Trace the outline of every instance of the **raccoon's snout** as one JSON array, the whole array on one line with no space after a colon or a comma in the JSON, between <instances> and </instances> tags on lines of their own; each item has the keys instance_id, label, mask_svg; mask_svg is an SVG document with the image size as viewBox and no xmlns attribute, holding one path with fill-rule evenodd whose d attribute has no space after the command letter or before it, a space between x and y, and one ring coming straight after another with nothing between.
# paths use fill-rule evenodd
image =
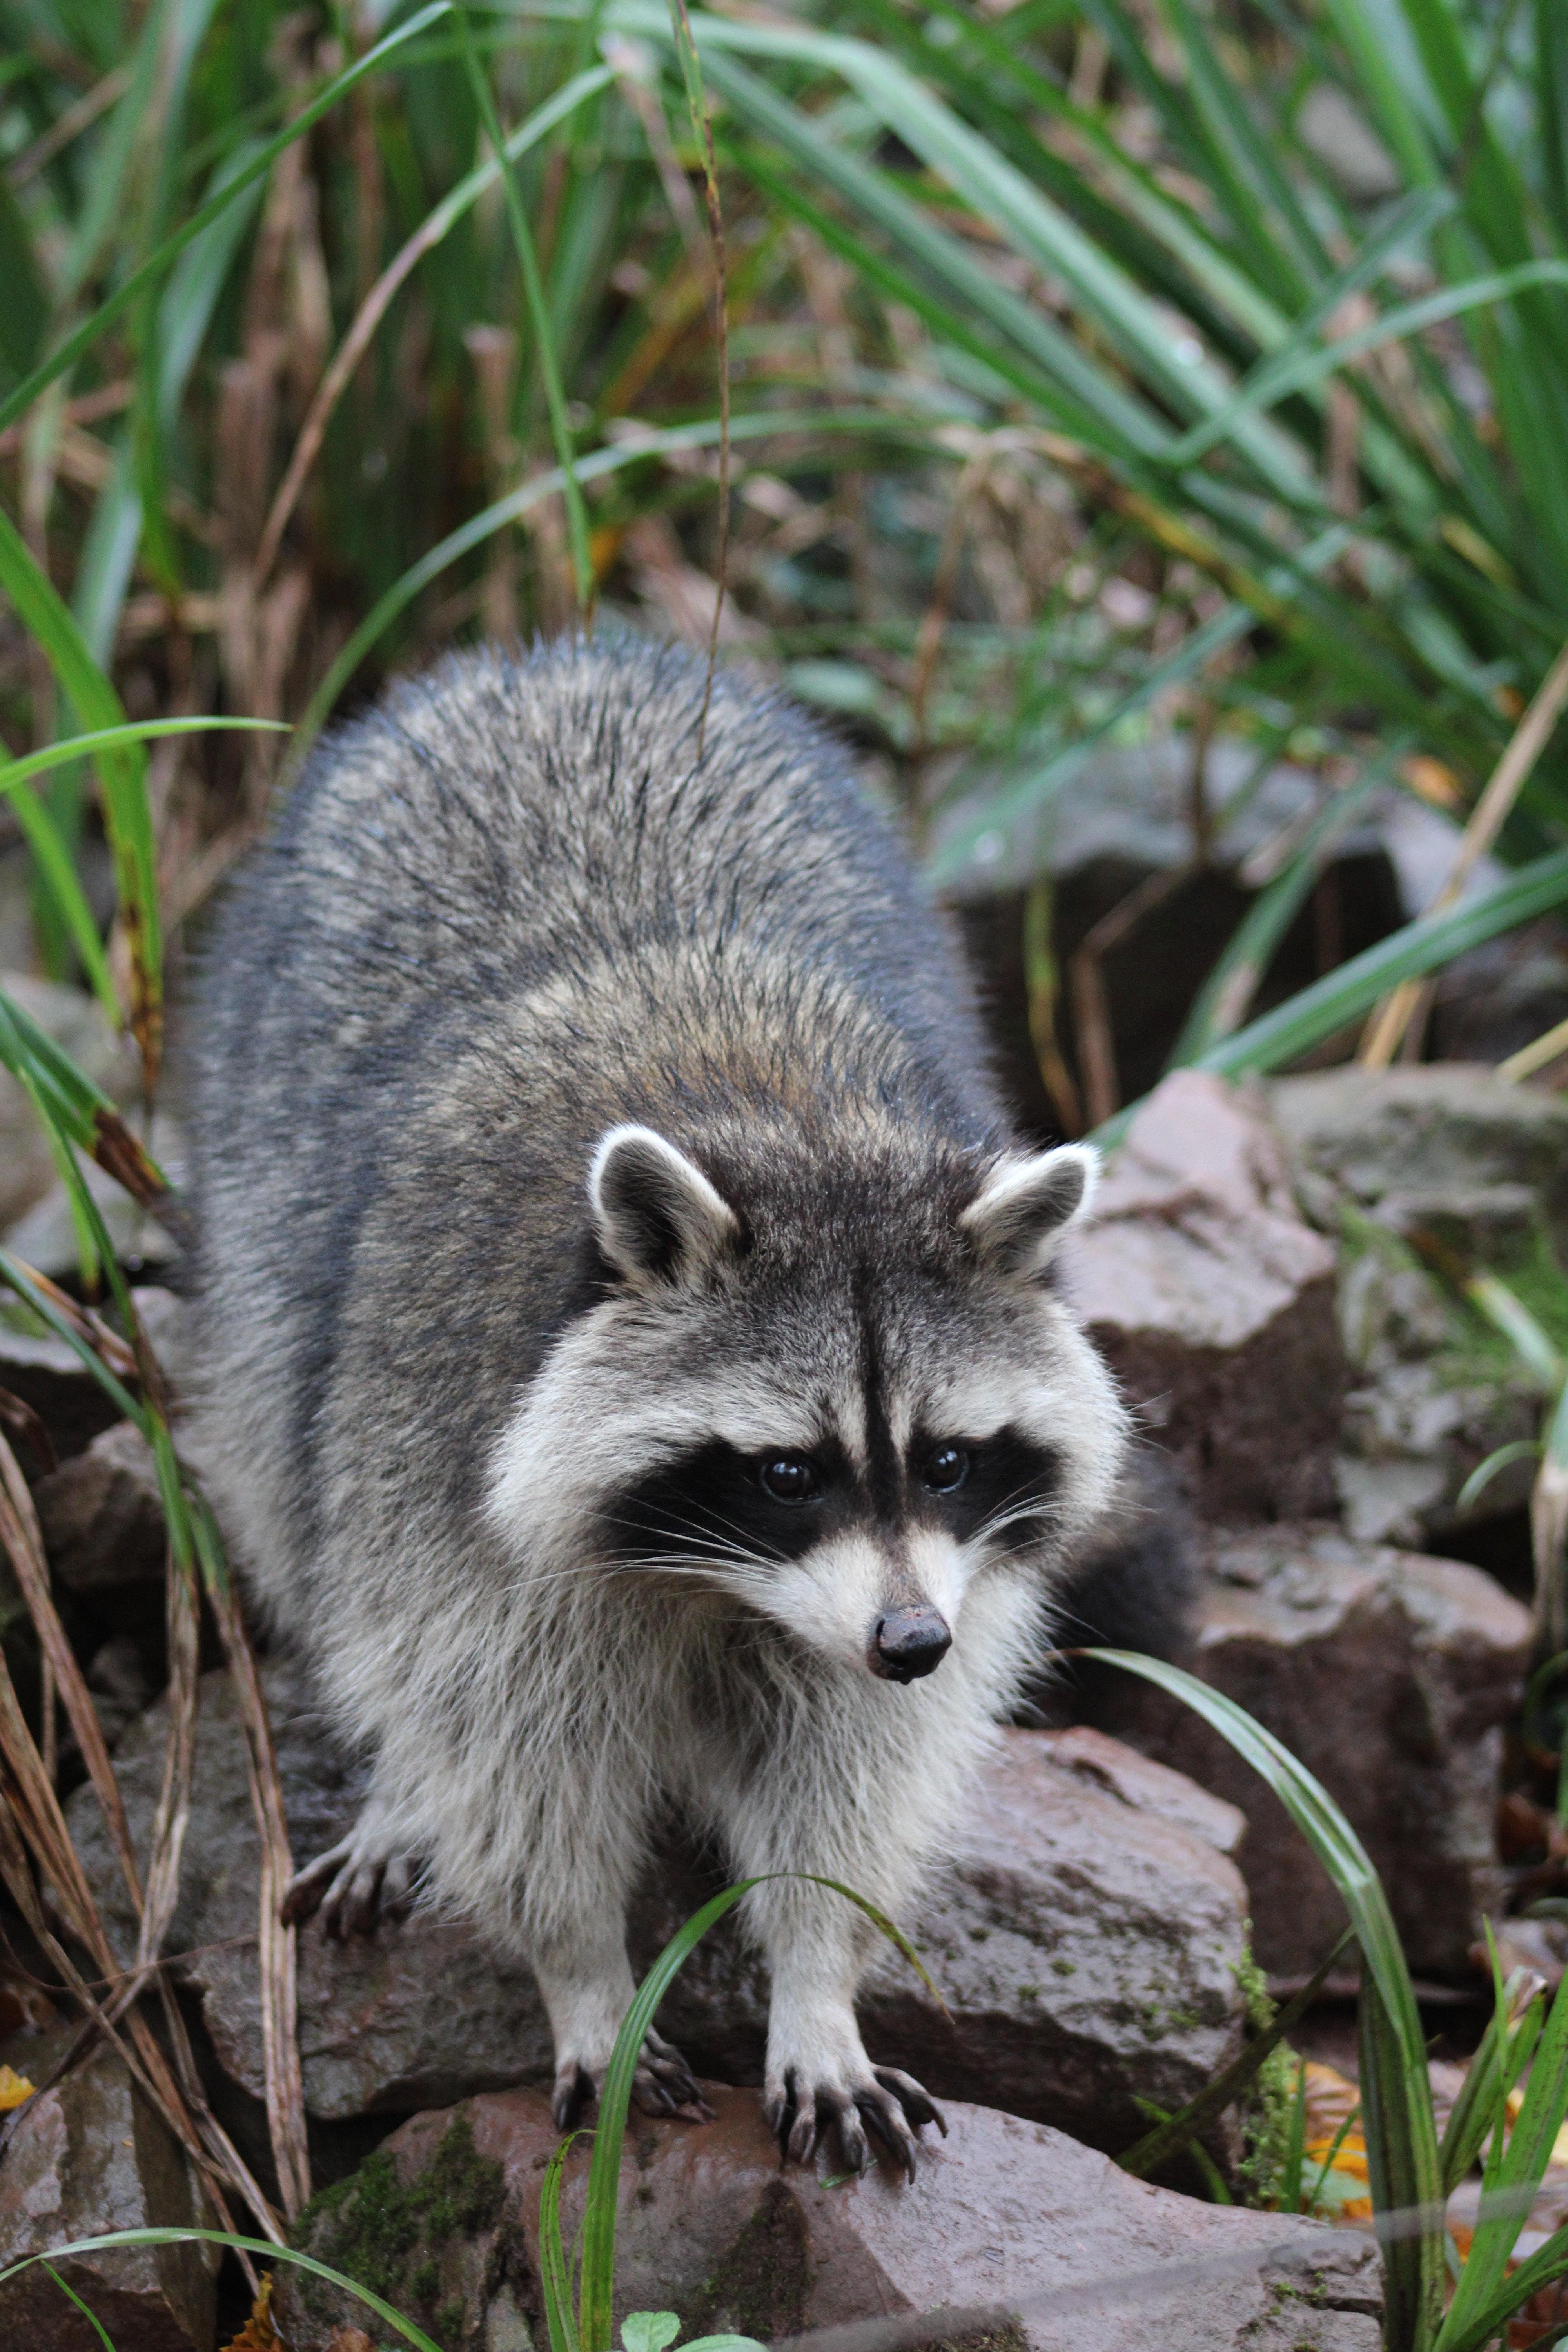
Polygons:
<instances>
[{"instance_id":1,"label":"raccoon's snout","mask_svg":"<svg viewBox=\"0 0 1568 2352\"><path fill-rule=\"evenodd\" d=\"M940 1612L927 1603L889 1612L878 1619L868 1657L870 1671L880 1678L904 1684L933 1673L952 1644L952 1632Z\"/></svg>"}]
</instances>

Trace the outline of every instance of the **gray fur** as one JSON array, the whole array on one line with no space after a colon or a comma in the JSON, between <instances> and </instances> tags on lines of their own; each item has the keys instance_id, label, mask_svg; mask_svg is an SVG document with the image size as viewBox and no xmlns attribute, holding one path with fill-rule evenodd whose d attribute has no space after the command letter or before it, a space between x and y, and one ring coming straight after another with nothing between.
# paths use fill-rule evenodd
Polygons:
<instances>
[{"instance_id":1,"label":"gray fur","mask_svg":"<svg viewBox=\"0 0 1568 2352\"><path fill-rule=\"evenodd\" d=\"M351 1926L420 1857L430 1891L532 1958L552 2016L563 2116L603 2066L630 1990L620 1917L657 1808L672 1799L721 1835L737 1872L820 1872L896 1911L950 1834L994 1725L1017 1700L1058 1566L1105 1505L1121 1445L1121 1408L1049 1281L1049 1249L1093 1173L1087 1155L1025 1156L1006 1130L954 943L839 751L784 701L719 677L698 761L701 668L681 653L604 642L452 659L325 745L218 922L199 1000L193 1109L204 1317L197 1449L252 1593L310 1663L343 1734L374 1757L372 1804L356 1837L305 1880ZM795 2155L830 2120L852 2162L865 2158L861 2115L909 2161L924 2095L868 2064L852 2014L868 1931L840 1897L784 1879L748 1898L774 1979L767 2089ZM771 1534L693 1539L691 1517L667 1527L664 1480L697 1478L708 1448L721 1480L779 1453L837 1464L809 1523L754 1503ZM1050 1492L1010 1496L961 1538L962 1497L934 1495L924 1475L937 1440L969 1440L992 1477L1004 1423L1053 1456ZM951 1622L952 1651L918 1682L879 1679L878 1614L919 1606ZM679 2060L652 2043L641 2095L668 2105L688 2088Z\"/></svg>"}]
</instances>

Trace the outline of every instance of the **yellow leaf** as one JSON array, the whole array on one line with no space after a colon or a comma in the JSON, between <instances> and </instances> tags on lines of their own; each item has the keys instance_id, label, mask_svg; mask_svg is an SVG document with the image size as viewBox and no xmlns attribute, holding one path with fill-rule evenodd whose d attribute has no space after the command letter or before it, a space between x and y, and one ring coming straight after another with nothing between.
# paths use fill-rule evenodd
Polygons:
<instances>
[{"instance_id":1,"label":"yellow leaf","mask_svg":"<svg viewBox=\"0 0 1568 2352\"><path fill-rule=\"evenodd\" d=\"M7 2064L0 2064L0 2111L9 2111L19 2107L35 2095L35 2085L25 2077L18 2074Z\"/></svg>"}]
</instances>

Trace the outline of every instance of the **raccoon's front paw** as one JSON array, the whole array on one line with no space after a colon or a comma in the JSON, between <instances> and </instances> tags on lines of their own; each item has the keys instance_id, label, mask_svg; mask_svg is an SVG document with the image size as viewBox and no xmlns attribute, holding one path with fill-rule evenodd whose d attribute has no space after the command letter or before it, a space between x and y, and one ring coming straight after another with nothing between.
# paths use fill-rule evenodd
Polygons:
<instances>
[{"instance_id":1,"label":"raccoon's front paw","mask_svg":"<svg viewBox=\"0 0 1568 2352\"><path fill-rule=\"evenodd\" d=\"M874 2067L865 2061L858 2069L832 2062L815 2069L791 2065L780 2084L770 2080L764 2110L785 2161L808 2162L826 2132L833 2131L847 2168L864 2174L873 2158L866 2127L903 2167L910 2181L915 2178L919 2127L931 2123L945 2137L947 2128L943 2115L918 2083L900 2070Z\"/></svg>"},{"instance_id":2,"label":"raccoon's front paw","mask_svg":"<svg viewBox=\"0 0 1568 2352\"><path fill-rule=\"evenodd\" d=\"M711 2120L712 2112L702 2097L697 2082L682 2054L650 2028L645 2038L641 2056L633 2078L632 2101L642 2112L654 2116L683 2115L693 2119ZM558 2063L552 2105L552 2117L559 2130L572 2129L596 2094L595 2075L577 2057L568 2055Z\"/></svg>"},{"instance_id":3,"label":"raccoon's front paw","mask_svg":"<svg viewBox=\"0 0 1568 2352\"><path fill-rule=\"evenodd\" d=\"M285 1921L298 1924L320 1913L325 1935L338 1940L373 1934L382 1918L401 1918L410 1906L413 1874L410 1859L385 1836L375 1821L363 1816L350 1835L296 1874L285 1894L280 1911Z\"/></svg>"}]
</instances>

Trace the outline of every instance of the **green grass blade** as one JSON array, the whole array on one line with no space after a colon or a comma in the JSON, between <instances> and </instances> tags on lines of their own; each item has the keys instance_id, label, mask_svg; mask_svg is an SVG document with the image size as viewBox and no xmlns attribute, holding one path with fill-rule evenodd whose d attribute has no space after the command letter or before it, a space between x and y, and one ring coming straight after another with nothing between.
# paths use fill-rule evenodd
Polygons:
<instances>
[{"instance_id":1,"label":"green grass blade","mask_svg":"<svg viewBox=\"0 0 1568 2352\"><path fill-rule=\"evenodd\" d=\"M58 2289L79 2311L99 2338L106 2352L116 2352L116 2347L103 2326L80 2295L77 2294L49 2262L45 2261L43 2265Z\"/></svg>"},{"instance_id":2,"label":"green grass blade","mask_svg":"<svg viewBox=\"0 0 1568 2352\"><path fill-rule=\"evenodd\" d=\"M119 2248L210 2244L260 2256L269 2263L285 2263L312 2274L366 2306L417 2352L442 2352L442 2347L374 2292L312 2256L279 2242L206 2229L189 2227L141 2229L87 2237L47 2249L0 2270L0 2285L34 2265Z\"/></svg>"},{"instance_id":3,"label":"green grass blade","mask_svg":"<svg viewBox=\"0 0 1568 2352\"><path fill-rule=\"evenodd\" d=\"M163 956L154 851L140 743L101 751L96 760L121 915L132 948L132 1023L142 1050L149 1084L155 1076L161 1052ZM8 518L0 510L0 581L79 716L94 732L112 733L128 724L118 694L89 650L75 620Z\"/></svg>"},{"instance_id":4,"label":"green grass blade","mask_svg":"<svg viewBox=\"0 0 1568 2352\"><path fill-rule=\"evenodd\" d=\"M500 163L507 211L525 294L565 502L575 592L580 614L587 615L594 601L595 581L589 549L588 527L550 312L516 169L510 157L489 84L474 46L468 11L463 0L453 0L464 63L480 120L494 157Z\"/></svg>"},{"instance_id":5,"label":"green grass blade","mask_svg":"<svg viewBox=\"0 0 1568 2352\"><path fill-rule=\"evenodd\" d=\"M620 2158L634 2077L647 2031L674 1977L705 1933L765 1878L741 1881L713 1897L678 1931L645 1977L622 2024L599 2096L599 2117L590 2170L582 2240L582 2276L579 2313L580 2352L611 2352L613 2338L612 2303ZM852 1903L896 1945L940 2004L942 1998L905 1935L876 1906L841 1882L812 1874L785 1874L838 1894Z\"/></svg>"},{"instance_id":6,"label":"green grass blade","mask_svg":"<svg viewBox=\"0 0 1568 2352\"><path fill-rule=\"evenodd\" d=\"M1353 1930L1348 1928L1303 1989L1279 2009L1270 2023L1246 2044L1236 2059L1167 2122L1144 2136L1116 2160L1121 2168L1142 2179L1160 2168L1235 2103L1255 2079L1271 2053L1302 2019L1321 1993L1330 1973L1353 1938Z\"/></svg>"},{"instance_id":7,"label":"green grass blade","mask_svg":"<svg viewBox=\"0 0 1568 2352\"><path fill-rule=\"evenodd\" d=\"M1442 2276L1441 2180L1424 2035L1406 1963L1383 1887L1359 1838L1333 1800L1278 1739L1226 1696L1177 1667L1135 1654L1089 1648L1083 1654L1136 1674L1187 1704L1258 1771L1308 1841L1344 1903L1362 1950L1364 1978L1361 2010L1363 2128L1378 2210L1415 2207L1436 2217L1434 2226L1413 2237L1386 2238L1384 2246L1390 2314L1386 2340L1398 2352L1426 2352L1438 2313Z\"/></svg>"},{"instance_id":8,"label":"green grass blade","mask_svg":"<svg viewBox=\"0 0 1568 2352\"><path fill-rule=\"evenodd\" d=\"M563 2169L571 2148L581 2134L574 2133L563 2138L552 2153L542 2185L539 2228L540 2266L550 2352L578 2352L578 2336L573 2307L570 2273L561 2228L560 2203Z\"/></svg>"},{"instance_id":9,"label":"green grass blade","mask_svg":"<svg viewBox=\"0 0 1568 2352\"><path fill-rule=\"evenodd\" d=\"M1549 911L1568 899L1568 851L1556 851L1521 867L1503 882L1446 914L1419 918L1205 1052L1195 1065L1228 1076L1279 1068L1359 1017L1401 980L1423 976L1495 936Z\"/></svg>"},{"instance_id":10,"label":"green grass blade","mask_svg":"<svg viewBox=\"0 0 1568 2352\"><path fill-rule=\"evenodd\" d=\"M1568 1979L1560 1987L1535 2049L1521 2111L1506 2138L1500 2122L1506 2087L1500 2083L1495 2110L1498 2118L1484 2189L1498 2192L1498 2210L1489 2212L1484 2200L1468 2254L1434 2352L1454 2352L1468 2340L1477 2319L1488 2312L1500 2287L1509 2261L1551 2157L1555 2137L1568 2111Z\"/></svg>"},{"instance_id":11,"label":"green grass blade","mask_svg":"<svg viewBox=\"0 0 1568 2352\"><path fill-rule=\"evenodd\" d=\"M680 1967L708 1929L730 1912L760 1880L740 1882L714 1896L677 1932L642 1981L623 2022L600 2093L598 2120L590 2170L583 2232L579 2334L582 2352L613 2352L612 2301L620 2158L634 2076L647 2034L661 2000Z\"/></svg>"},{"instance_id":12,"label":"green grass blade","mask_svg":"<svg viewBox=\"0 0 1568 2352\"><path fill-rule=\"evenodd\" d=\"M388 34L324 86L289 121L286 128L262 145L238 173L214 194L143 262L0 404L0 430L26 412L51 382L72 368L121 316L155 285L174 260L237 198L268 172L274 161L364 78L382 69L397 51L435 22L451 13L451 0L433 1Z\"/></svg>"},{"instance_id":13,"label":"green grass blade","mask_svg":"<svg viewBox=\"0 0 1568 2352\"><path fill-rule=\"evenodd\" d=\"M1327 802L1315 818L1289 865L1258 897L1234 932L1198 993L1170 1056L1168 1069L1195 1062L1216 1040L1234 1032L1246 1012L1275 951L1311 889L1332 842L1356 819L1369 800L1387 784L1411 747L1409 737L1401 737Z\"/></svg>"},{"instance_id":14,"label":"green grass blade","mask_svg":"<svg viewBox=\"0 0 1568 2352\"><path fill-rule=\"evenodd\" d=\"M213 730L290 731L286 722L244 718L208 715L125 723L62 740L0 764L0 792L10 793L18 783L52 769L126 744L173 736Z\"/></svg>"}]
</instances>

